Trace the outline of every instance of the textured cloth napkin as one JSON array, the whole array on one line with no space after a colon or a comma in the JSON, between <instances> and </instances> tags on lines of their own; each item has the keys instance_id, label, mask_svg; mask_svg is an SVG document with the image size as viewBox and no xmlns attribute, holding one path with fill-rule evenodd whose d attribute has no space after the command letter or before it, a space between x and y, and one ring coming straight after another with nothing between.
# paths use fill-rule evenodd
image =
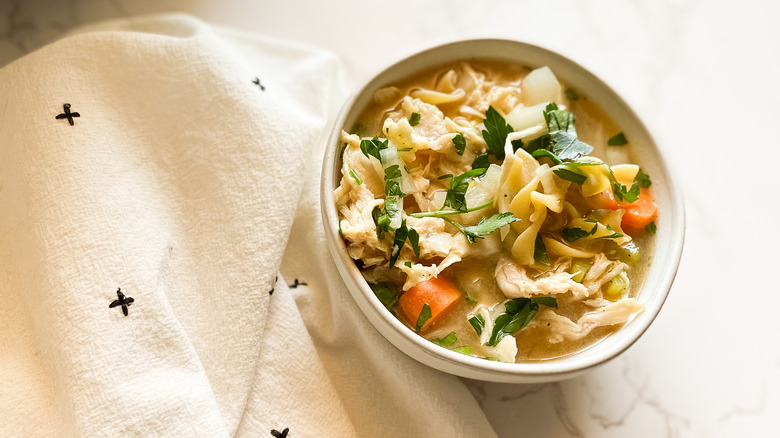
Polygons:
<instances>
[{"instance_id":1,"label":"textured cloth napkin","mask_svg":"<svg viewBox=\"0 0 780 438\"><path fill-rule=\"evenodd\" d=\"M209 26L186 16L158 16L113 22L89 27L0 69L0 414L0 437L59 436L347 437L494 436L481 410L459 380L416 363L386 342L358 311L337 274L324 243L317 196L324 130L344 96L336 59L320 51Z\"/></svg>"}]
</instances>

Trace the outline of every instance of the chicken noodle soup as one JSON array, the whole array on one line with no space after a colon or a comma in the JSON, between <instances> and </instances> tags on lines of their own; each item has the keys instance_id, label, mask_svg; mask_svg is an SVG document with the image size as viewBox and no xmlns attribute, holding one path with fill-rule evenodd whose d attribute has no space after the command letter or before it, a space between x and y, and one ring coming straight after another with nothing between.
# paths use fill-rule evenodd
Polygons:
<instances>
[{"instance_id":1,"label":"chicken noodle soup","mask_svg":"<svg viewBox=\"0 0 780 438\"><path fill-rule=\"evenodd\" d=\"M620 327L645 308L634 297L650 258L657 208L651 194L651 179L632 160L630 140L591 100L560 83L548 67L533 69L497 61L484 60L443 65L377 91L351 132L342 132L342 177L335 193L340 229L348 251L379 300L412 330L442 347L481 358L509 362L552 359L586 348Z\"/></svg>"}]
</instances>

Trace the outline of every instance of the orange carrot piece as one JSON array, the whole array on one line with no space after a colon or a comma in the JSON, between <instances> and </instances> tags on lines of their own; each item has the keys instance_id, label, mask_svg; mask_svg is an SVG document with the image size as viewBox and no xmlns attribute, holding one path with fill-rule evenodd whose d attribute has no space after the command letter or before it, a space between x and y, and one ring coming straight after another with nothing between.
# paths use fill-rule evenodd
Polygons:
<instances>
[{"instance_id":1,"label":"orange carrot piece","mask_svg":"<svg viewBox=\"0 0 780 438\"><path fill-rule=\"evenodd\" d=\"M616 210L620 208L616 199L612 191L610 190L606 190L595 195L585 198L587 205L592 209L605 209Z\"/></svg>"},{"instance_id":2,"label":"orange carrot piece","mask_svg":"<svg viewBox=\"0 0 780 438\"><path fill-rule=\"evenodd\" d=\"M656 219L658 207L647 189L641 189L639 197L635 202L624 205L626 211L622 218L621 227L630 234L635 234L641 231L648 225Z\"/></svg>"},{"instance_id":3,"label":"orange carrot piece","mask_svg":"<svg viewBox=\"0 0 780 438\"><path fill-rule=\"evenodd\" d=\"M447 310L453 306L461 296L460 292L457 289L451 282L442 276L438 276L429 280L418 283L400 296L398 303L398 307L400 311L413 326L417 323L420 314L425 304L428 304L431 310L431 318L423 325L423 329L427 328L431 324Z\"/></svg>"}]
</instances>

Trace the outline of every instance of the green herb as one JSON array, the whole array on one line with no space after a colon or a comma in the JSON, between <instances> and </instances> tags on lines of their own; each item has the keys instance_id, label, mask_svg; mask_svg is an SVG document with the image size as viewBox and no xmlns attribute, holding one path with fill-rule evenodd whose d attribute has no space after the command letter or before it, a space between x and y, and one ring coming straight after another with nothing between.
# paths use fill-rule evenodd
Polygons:
<instances>
[{"instance_id":1,"label":"green herb","mask_svg":"<svg viewBox=\"0 0 780 438\"><path fill-rule=\"evenodd\" d=\"M404 262L404 264L407 268L411 268L412 267L412 263L411 261L408 261Z\"/></svg>"},{"instance_id":2,"label":"green herb","mask_svg":"<svg viewBox=\"0 0 780 438\"><path fill-rule=\"evenodd\" d=\"M397 152L405 152L412 151L413 148L411 147L406 147L404 148L396 148Z\"/></svg>"},{"instance_id":3,"label":"green herb","mask_svg":"<svg viewBox=\"0 0 780 438\"><path fill-rule=\"evenodd\" d=\"M482 333L483 329L485 325L485 321L484 316L480 314L473 317L468 320L471 325L479 337Z\"/></svg>"},{"instance_id":4,"label":"green herb","mask_svg":"<svg viewBox=\"0 0 780 438\"><path fill-rule=\"evenodd\" d=\"M346 150L347 146L345 143L340 150L339 154L339 158L342 159L343 159L343 156Z\"/></svg>"},{"instance_id":5,"label":"green herb","mask_svg":"<svg viewBox=\"0 0 780 438\"><path fill-rule=\"evenodd\" d=\"M426 322L431 318L432 314L430 306L426 302L422 308L417 320L415 328L416 332L420 333L419 332Z\"/></svg>"},{"instance_id":6,"label":"green herb","mask_svg":"<svg viewBox=\"0 0 780 438\"><path fill-rule=\"evenodd\" d=\"M474 355L472 348L469 346L463 346L459 347L453 348L451 350L458 353L470 356Z\"/></svg>"},{"instance_id":7,"label":"green herb","mask_svg":"<svg viewBox=\"0 0 780 438\"><path fill-rule=\"evenodd\" d=\"M419 113L413 112L410 117L409 122L411 126L415 126L418 124L419 124L421 117L420 113Z\"/></svg>"},{"instance_id":8,"label":"green herb","mask_svg":"<svg viewBox=\"0 0 780 438\"><path fill-rule=\"evenodd\" d=\"M353 132L357 135L361 137L362 137L366 136L368 132L368 128L366 126L361 123L357 123L354 127Z\"/></svg>"},{"instance_id":9,"label":"green herb","mask_svg":"<svg viewBox=\"0 0 780 438\"><path fill-rule=\"evenodd\" d=\"M379 206L375 206L372 212L372 216L375 224L377 228L377 236L379 240L385 239L384 238L385 233L391 231L390 222L391 224L391 219Z\"/></svg>"},{"instance_id":10,"label":"green herb","mask_svg":"<svg viewBox=\"0 0 780 438\"><path fill-rule=\"evenodd\" d=\"M350 169L349 172L349 173L359 186L360 185L364 182L363 181L359 175L354 169Z\"/></svg>"},{"instance_id":11,"label":"green herb","mask_svg":"<svg viewBox=\"0 0 780 438\"><path fill-rule=\"evenodd\" d=\"M392 284L381 282L383 283L372 284L368 284L374 293L383 305L389 309L393 309L392 308L398 300L399 296L396 288Z\"/></svg>"},{"instance_id":12,"label":"green herb","mask_svg":"<svg viewBox=\"0 0 780 438\"><path fill-rule=\"evenodd\" d=\"M493 331L486 346L496 346L503 337L514 334L526 326L537 314L541 305L557 308L557 302L555 298L549 297L538 297L534 298L518 298L508 301L505 305L506 312L495 319Z\"/></svg>"},{"instance_id":13,"label":"green herb","mask_svg":"<svg viewBox=\"0 0 780 438\"><path fill-rule=\"evenodd\" d=\"M623 237L623 234L617 232L613 232L612 234L604 236L598 237L601 239L614 239L618 238Z\"/></svg>"},{"instance_id":14,"label":"green herb","mask_svg":"<svg viewBox=\"0 0 780 438\"><path fill-rule=\"evenodd\" d=\"M409 214L409 216L416 218L431 217L440 217L440 218L445 216L462 214L471 212L486 208L492 205L493 201L491 200L486 203L473 208L469 208L463 211L453 210L441 210L429 212L421 212Z\"/></svg>"},{"instance_id":15,"label":"green herb","mask_svg":"<svg viewBox=\"0 0 780 438\"><path fill-rule=\"evenodd\" d=\"M654 221L652 222L650 222L645 228L646 232L651 235L656 233L657 231L657 226Z\"/></svg>"},{"instance_id":16,"label":"green herb","mask_svg":"<svg viewBox=\"0 0 780 438\"><path fill-rule=\"evenodd\" d=\"M446 207L450 207L456 210L465 212L468 208L466 204L465 194L469 186L470 181L475 177L483 175L488 170L485 168L476 168L455 177L451 177L450 183L450 187L447 191L445 199L442 208Z\"/></svg>"},{"instance_id":17,"label":"green herb","mask_svg":"<svg viewBox=\"0 0 780 438\"><path fill-rule=\"evenodd\" d=\"M402 174L400 168L400 166L396 164L388 167L384 169L385 177L384 175L385 183L385 192L386 196L390 197L391 196L404 197L405 195L401 189L401 178Z\"/></svg>"},{"instance_id":18,"label":"green herb","mask_svg":"<svg viewBox=\"0 0 780 438\"><path fill-rule=\"evenodd\" d=\"M365 139L361 140L360 148L366 157L372 156L381 162L380 151L388 147L388 140L381 141L378 137L373 137L375 138L369 140Z\"/></svg>"},{"instance_id":19,"label":"green herb","mask_svg":"<svg viewBox=\"0 0 780 438\"><path fill-rule=\"evenodd\" d=\"M589 232L585 230L575 227L570 228L565 228L561 230L561 234L564 239L568 242L573 242L580 239L588 236Z\"/></svg>"},{"instance_id":20,"label":"green herb","mask_svg":"<svg viewBox=\"0 0 780 438\"><path fill-rule=\"evenodd\" d=\"M557 131L552 134L552 141L551 151L562 160L575 160L581 156L590 154L593 150L593 147L577 139L576 133Z\"/></svg>"},{"instance_id":21,"label":"green herb","mask_svg":"<svg viewBox=\"0 0 780 438\"><path fill-rule=\"evenodd\" d=\"M405 243L408 239L416 257L419 257L420 250L419 245L419 233L413 228L408 228L404 219L401 226L395 231L389 266L392 267L397 260Z\"/></svg>"},{"instance_id":22,"label":"green herb","mask_svg":"<svg viewBox=\"0 0 780 438\"><path fill-rule=\"evenodd\" d=\"M564 110L560 110L555 103L551 103L544 109L544 115L548 128L548 133L537 138L531 141L528 145L524 147L527 152L532 153L539 150L547 150L556 156L560 160L575 160L581 156L590 154L593 150L593 147L579 140L576 133L575 124L576 119L573 113Z\"/></svg>"},{"instance_id":23,"label":"green herb","mask_svg":"<svg viewBox=\"0 0 780 438\"><path fill-rule=\"evenodd\" d=\"M475 243L477 238L480 238L493 232L504 226L516 221L521 220L514 217L511 212L506 212L504 213L497 213L489 218L482 218L476 225L470 226L463 226L453 221L446 217L441 218L443 219L456 227L461 232L465 235L469 243Z\"/></svg>"},{"instance_id":24,"label":"green herb","mask_svg":"<svg viewBox=\"0 0 780 438\"><path fill-rule=\"evenodd\" d=\"M564 168L554 168L552 172L562 179L570 181L576 184L581 185L587 181L587 176Z\"/></svg>"},{"instance_id":25,"label":"green herb","mask_svg":"<svg viewBox=\"0 0 780 438\"><path fill-rule=\"evenodd\" d=\"M610 146L622 146L627 144L628 142L623 132L620 132L620 133L614 136L609 139L607 144Z\"/></svg>"},{"instance_id":26,"label":"green herb","mask_svg":"<svg viewBox=\"0 0 780 438\"><path fill-rule=\"evenodd\" d=\"M622 201L624 200L629 203L635 202L639 198L640 190L639 183L635 181L629 189L624 185L614 180L614 174L613 177L613 192L618 201Z\"/></svg>"},{"instance_id":27,"label":"green herb","mask_svg":"<svg viewBox=\"0 0 780 438\"><path fill-rule=\"evenodd\" d=\"M634 181L638 182L641 188L645 188L649 187L652 183L649 176L643 172L641 168L640 168L637 174L634 179Z\"/></svg>"},{"instance_id":28,"label":"green herb","mask_svg":"<svg viewBox=\"0 0 780 438\"><path fill-rule=\"evenodd\" d=\"M565 95L567 99L572 100L577 100L580 98L575 90L571 88L567 88L565 91Z\"/></svg>"},{"instance_id":29,"label":"green herb","mask_svg":"<svg viewBox=\"0 0 780 438\"><path fill-rule=\"evenodd\" d=\"M453 145L456 150L457 154L462 156L465 150L466 145L466 141L462 133L458 133L457 135L453 137L452 142L453 140Z\"/></svg>"},{"instance_id":30,"label":"green herb","mask_svg":"<svg viewBox=\"0 0 780 438\"><path fill-rule=\"evenodd\" d=\"M435 344L446 348L452 346L457 340L457 336L455 332L451 332L443 338L437 338L430 340Z\"/></svg>"},{"instance_id":31,"label":"green herb","mask_svg":"<svg viewBox=\"0 0 780 438\"><path fill-rule=\"evenodd\" d=\"M550 264L550 260L545 247L542 236L537 234L535 242L534 257L535 262L543 264L549 266Z\"/></svg>"},{"instance_id":32,"label":"green herb","mask_svg":"<svg viewBox=\"0 0 780 438\"><path fill-rule=\"evenodd\" d=\"M512 146L513 152L517 152L518 149L524 148L524 144L522 140L523 139L517 139L515 140L511 140L510 142Z\"/></svg>"},{"instance_id":33,"label":"green herb","mask_svg":"<svg viewBox=\"0 0 780 438\"><path fill-rule=\"evenodd\" d=\"M472 169L483 168L488 168L490 165L489 157L488 154L482 154L484 155L480 155L475 158L472 164Z\"/></svg>"},{"instance_id":34,"label":"green herb","mask_svg":"<svg viewBox=\"0 0 780 438\"><path fill-rule=\"evenodd\" d=\"M482 131L483 137L487 144L489 152L499 160L503 160L505 156L504 148L507 136L513 129L497 111L491 105L486 112L486 116L483 122L486 129Z\"/></svg>"},{"instance_id":35,"label":"green herb","mask_svg":"<svg viewBox=\"0 0 780 438\"><path fill-rule=\"evenodd\" d=\"M568 111L559 109L556 103L552 102L544 109L544 115L548 128L549 132L553 133L559 131L568 132L574 135L575 139L577 137L575 126L574 127L576 119L573 113Z\"/></svg>"},{"instance_id":36,"label":"green herb","mask_svg":"<svg viewBox=\"0 0 780 438\"><path fill-rule=\"evenodd\" d=\"M392 228L390 224L397 216L401 214L401 210L400 205L401 198L397 196L388 196L385 200L385 204L384 215L388 218L387 231L390 231Z\"/></svg>"},{"instance_id":37,"label":"green herb","mask_svg":"<svg viewBox=\"0 0 780 438\"><path fill-rule=\"evenodd\" d=\"M544 157L549 159L556 165L564 164L556 155L549 151L545 149L538 149L531 152L531 156L538 159Z\"/></svg>"},{"instance_id":38,"label":"green herb","mask_svg":"<svg viewBox=\"0 0 780 438\"><path fill-rule=\"evenodd\" d=\"M468 303L473 306L476 306L478 303L478 301L467 294L465 298Z\"/></svg>"},{"instance_id":39,"label":"green herb","mask_svg":"<svg viewBox=\"0 0 780 438\"><path fill-rule=\"evenodd\" d=\"M419 258L420 254L419 239L419 235L416 229L412 228L408 230L407 236L411 246L415 255L415 256Z\"/></svg>"}]
</instances>

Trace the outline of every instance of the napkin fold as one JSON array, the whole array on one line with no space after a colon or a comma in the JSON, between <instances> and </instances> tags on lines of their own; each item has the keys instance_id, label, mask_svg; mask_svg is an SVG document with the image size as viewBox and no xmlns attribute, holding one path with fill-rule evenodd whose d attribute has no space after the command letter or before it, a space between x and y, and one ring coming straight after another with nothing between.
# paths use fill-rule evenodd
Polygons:
<instances>
[{"instance_id":1,"label":"napkin fold","mask_svg":"<svg viewBox=\"0 0 780 438\"><path fill-rule=\"evenodd\" d=\"M188 16L168 15L122 20L91 26L0 69L0 374L4 382L0 387L0 436L286 436L291 437L490 436L494 435L475 401L458 379L425 367L396 350L373 329L352 302L326 250L318 206L319 168L327 125L344 96L337 59L323 51L210 26Z\"/></svg>"}]
</instances>

